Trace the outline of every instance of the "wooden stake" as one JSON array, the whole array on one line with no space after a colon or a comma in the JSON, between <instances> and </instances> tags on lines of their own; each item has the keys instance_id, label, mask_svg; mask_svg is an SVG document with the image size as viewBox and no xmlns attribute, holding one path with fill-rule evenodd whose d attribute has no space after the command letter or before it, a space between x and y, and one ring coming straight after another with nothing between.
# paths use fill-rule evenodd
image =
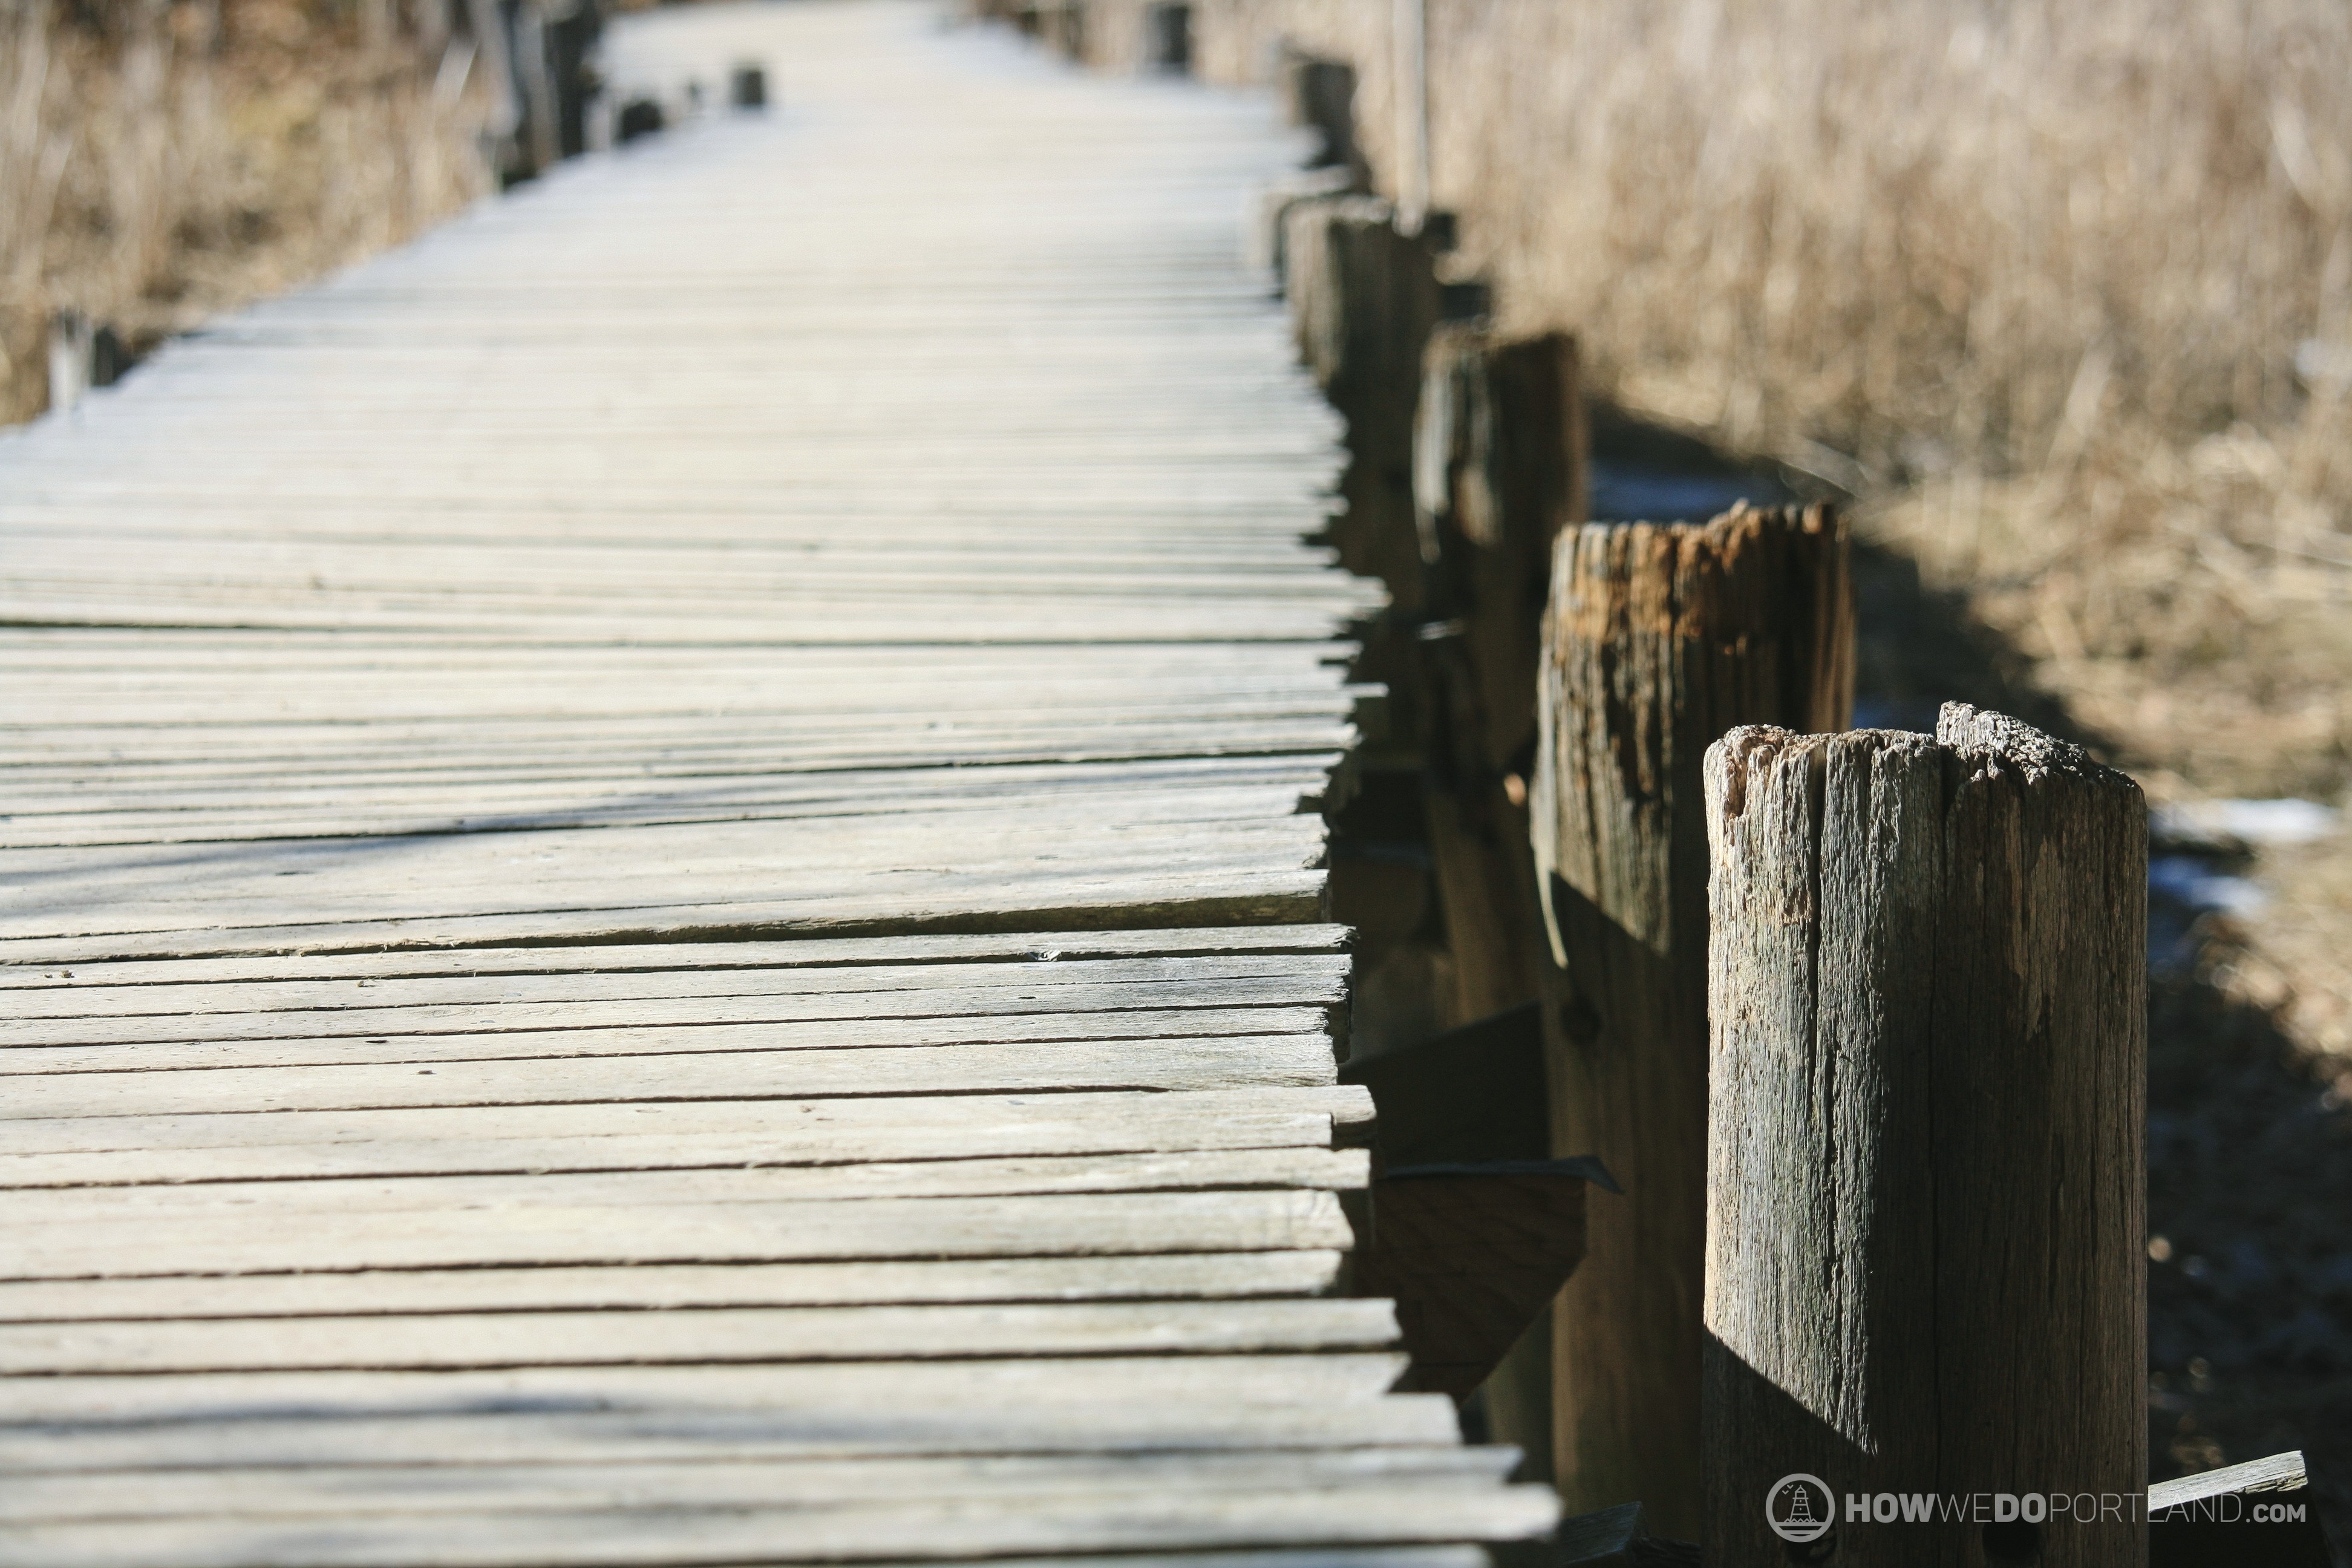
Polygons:
<instances>
[{"instance_id":1,"label":"wooden stake","mask_svg":"<svg viewBox=\"0 0 2352 1568\"><path fill-rule=\"evenodd\" d=\"M1524 779L1530 766L1536 731L1536 678L1551 547L1557 534L1582 518L1583 424L1574 340L1559 333L1511 340L1469 325L1444 325L1430 338L1414 429L1415 518L1431 624L1423 637L1427 700L1434 717L1428 734L1430 837L1447 930L1456 958L1456 1017L1474 1021L1538 996L1544 945L1537 918Z\"/></svg>"},{"instance_id":2,"label":"wooden stake","mask_svg":"<svg viewBox=\"0 0 2352 1568\"><path fill-rule=\"evenodd\" d=\"M1192 60L1192 5L1177 0L1154 0L1143 7L1140 52L1142 68L1147 72L1182 76L1191 74Z\"/></svg>"},{"instance_id":3,"label":"wooden stake","mask_svg":"<svg viewBox=\"0 0 2352 1568\"><path fill-rule=\"evenodd\" d=\"M1701 767L1706 747L1737 724L1777 721L1812 730L1843 729L1852 706L1853 627L1845 530L1826 508L1763 511L1740 508L1706 525L1590 525L1564 534L1555 550L1542 664L1531 827L1538 887L1554 959L1546 1016L1555 1152L1597 1154L1627 1186L1625 1200L1594 1206L1587 1256L1557 1312L1557 1479L1572 1513L1641 1500L1663 1533L1686 1538L1697 1533L1701 1298L1706 1112L1706 856Z\"/></svg>"},{"instance_id":4,"label":"wooden stake","mask_svg":"<svg viewBox=\"0 0 2352 1568\"><path fill-rule=\"evenodd\" d=\"M1765 728L1736 730L1707 755L1713 919L1705 1414L1706 1561L1768 1562L1783 1548L1766 1519L1766 1495L1792 1471L1819 1478L1837 1504L1832 1533L1808 1545L1843 1563L2130 1564L2147 1562L2146 1521L2134 1507L2085 1521L2083 1497L2135 1500L2146 1479L2144 1270L2145 808L2135 783L2011 719L1948 704L1934 738L1886 731L1803 737ZM1983 1515L1930 1524L1855 1516L1848 1497L1986 1494ZM2067 1512L2001 1514L2001 1494L2069 1500Z\"/></svg>"},{"instance_id":5,"label":"wooden stake","mask_svg":"<svg viewBox=\"0 0 2352 1568\"><path fill-rule=\"evenodd\" d=\"M1316 160L1318 164L1346 166L1360 180L1366 170L1354 133L1353 101L1358 82L1354 67L1340 61L1322 58L1285 47L1277 67L1278 84L1288 122L1318 131L1324 142Z\"/></svg>"},{"instance_id":6,"label":"wooden stake","mask_svg":"<svg viewBox=\"0 0 2352 1568\"><path fill-rule=\"evenodd\" d=\"M1394 0L1391 16L1392 78L1398 153L1396 173L1401 227L1408 234L1420 234L1431 204L1431 167L1426 66L1427 24L1424 0Z\"/></svg>"},{"instance_id":7,"label":"wooden stake","mask_svg":"<svg viewBox=\"0 0 2352 1568\"><path fill-rule=\"evenodd\" d=\"M1421 553L1412 520L1412 429L1425 346L1437 318L1439 300L1432 258L1422 243L1399 232L1389 203L1368 195L1296 202L1284 217L1286 291L1300 356L1333 404L1349 421L1351 464L1342 485L1348 508L1333 536L1346 565L1359 574L1380 577L1389 585L1400 617L1418 621L1423 612Z\"/></svg>"}]
</instances>

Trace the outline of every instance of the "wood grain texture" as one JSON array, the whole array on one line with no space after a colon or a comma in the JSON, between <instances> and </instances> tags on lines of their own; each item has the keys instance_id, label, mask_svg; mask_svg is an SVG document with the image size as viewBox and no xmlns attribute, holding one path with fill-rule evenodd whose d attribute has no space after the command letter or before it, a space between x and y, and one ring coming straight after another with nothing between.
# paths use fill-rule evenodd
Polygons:
<instances>
[{"instance_id":1,"label":"wood grain texture","mask_svg":"<svg viewBox=\"0 0 2352 1568\"><path fill-rule=\"evenodd\" d=\"M1556 543L1541 668L1531 836L1553 963L1545 1013L1556 1154L1599 1156L1626 1185L1624 1200L1594 1205L1587 1253L1558 1312L1556 1469L1571 1512L1641 1500L1661 1533L1686 1539L1698 1533L1700 1325L1706 1137L1707 831L1700 769L1708 746L1738 724L1777 723L1816 731L1844 728L1853 686L1853 618L1844 526L1823 508L1762 512L1742 507L1705 525L1586 525Z\"/></svg>"},{"instance_id":2,"label":"wood grain texture","mask_svg":"<svg viewBox=\"0 0 2352 1568\"><path fill-rule=\"evenodd\" d=\"M1845 1492L2136 1492L2144 1483L2145 805L2133 781L2011 720L1948 704L1932 737L1887 731L1804 737L1769 728L1738 729L1709 752L1706 781L1713 860L1706 1301L1706 1545L1709 1560L1739 1561L1775 1550L1759 1505L1779 1476L1802 1470ZM1981 1562L1978 1528L1840 1521L1838 1552L1925 1564ZM2145 1562L2144 1525L2053 1521L2039 1529L2039 1562L2090 1564Z\"/></svg>"}]
</instances>

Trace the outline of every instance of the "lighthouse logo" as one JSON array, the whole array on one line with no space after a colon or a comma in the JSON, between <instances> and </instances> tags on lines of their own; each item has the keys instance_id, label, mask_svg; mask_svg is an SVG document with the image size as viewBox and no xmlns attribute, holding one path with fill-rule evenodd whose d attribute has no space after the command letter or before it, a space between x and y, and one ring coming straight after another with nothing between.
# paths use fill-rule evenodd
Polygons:
<instances>
[{"instance_id":1,"label":"lighthouse logo","mask_svg":"<svg viewBox=\"0 0 2352 1568\"><path fill-rule=\"evenodd\" d=\"M1812 1475L1799 1473L1782 1477L1767 1494L1766 1512L1769 1527L1783 1541L1796 1544L1813 1542L1831 1530L1835 1518L1832 1496L1825 1483Z\"/></svg>"}]
</instances>

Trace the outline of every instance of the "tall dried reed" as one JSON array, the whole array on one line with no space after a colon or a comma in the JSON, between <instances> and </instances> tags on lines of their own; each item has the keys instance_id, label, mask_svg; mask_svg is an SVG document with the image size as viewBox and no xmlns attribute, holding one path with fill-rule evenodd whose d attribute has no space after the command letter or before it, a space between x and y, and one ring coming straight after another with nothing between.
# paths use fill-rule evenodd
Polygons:
<instances>
[{"instance_id":1,"label":"tall dried reed","mask_svg":"<svg viewBox=\"0 0 2352 1568\"><path fill-rule=\"evenodd\" d=\"M396 6L392 0L125 0L99 7L38 0L0 0L0 420L26 418L46 405L46 328L56 310L79 310L135 341L182 329L216 310L282 289L403 238L482 193L488 182L478 148L482 105L459 57L444 60L446 7L437 0Z\"/></svg>"},{"instance_id":2,"label":"tall dried reed","mask_svg":"<svg viewBox=\"0 0 2352 1568\"><path fill-rule=\"evenodd\" d=\"M1493 276L1510 323L1577 331L1603 394L1820 472L1868 498L1878 529L1971 594L2131 762L2202 786L2341 788L2352 746L2352 636L2342 624L2352 545L2352 8L2320 0L1426 0L1434 200L1463 214L1466 261ZM1383 179L1395 169L1392 6L1371 0L1197 0L1197 67L1213 79L1262 79L1279 39L1348 58L1360 68L1359 132ZM1097 49L1116 55L1132 0L1096 0Z\"/></svg>"}]
</instances>

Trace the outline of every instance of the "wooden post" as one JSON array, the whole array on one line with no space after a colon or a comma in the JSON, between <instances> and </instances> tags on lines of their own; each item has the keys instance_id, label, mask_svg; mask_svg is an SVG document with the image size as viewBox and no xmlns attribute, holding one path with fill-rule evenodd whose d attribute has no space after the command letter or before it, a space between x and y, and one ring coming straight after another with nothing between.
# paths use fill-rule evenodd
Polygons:
<instances>
[{"instance_id":1,"label":"wooden post","mask_svg":"<svg viewBox=\"0 0 2352 1568\"><path fill-rule=\"evenodd\" d=\"M1431 844L1445 920L1456 960L1457 1017L1475 1020L1538 996L1544 943L1538 923L1525 788L1537 731L1537 671L1553 540L1582 519L1584 428L1575 340L1560 333L1510 339L1471 325L1441 325L1428 342L1414 429L1414 512L1430 626L1423 639L1431 703L1436 717L1429 736Z\"/></svg>"},{"instance_id":2,"label":"wooden post","mask_svg":"<svg viewBox=\"0 0 2352 1568\"><path fill-rule=\"evenodd\" d=\"M657 133L666 127L666 112L658 100L637 96L622 104L615 118L614 138L614 144L625 144L638 138Z\"/></svg>"},{"instance_id":3,"label":"wooden post","mask_svg":"<svg viewBox=\"0 0 2352 1568\"><path fill-rule=\"evenodd\" d=\"M56 312L51 318L47 356L50 412L65 412L73 408L93 390L111 385L132 368L137 360L112 326L92 321L84 313L71 310Z\"/></svg>"},{"instance_id":4,"label":"wooden post","mask_svg":"<svg viewBox=\"0 0 2352 1568\"><path fill-rule=\"evenodd\" d=\"M547 24L547 47L554 108L554 152L559 158L575 157L589 150L588 125L591 107L597 91L593 62L604 23L600 7L582 3L568 15L552 17Z\"/></svg>"},{"instance_id":5,"label":"wooden post","mask_svg":"<svg viewBox=\"0 0 2352 1568\"><path fill-rule=\"evenodd\" d=\"M1087 0L1060 0L1050 15L1053 26L1049 43L1055 52L1075 65L1086 62L1087 33Z\"/></svg>"},{"instance_id":6,"label":"wooden post","mask_svg":"<svg viewBox=\"0 0 2352 1568\"><path fill-rule=\"evenodd\" d=\"M1437 327L1427 347L1413 437L1414 516L1428 600L1422 686L1429 713L1424 805L1433 870L1452 961L1451 1016L1458 1022L1489 1018L1539 997L1545 963L1529 841L1526 785L1536 734L1536 676L1552 542L1583 518L1585 433L1575 341L1560 333L1510 339L1465 323ZM1552 1475L1554 1327L1549 1302L1485 1385L1489 1430L1525 1451L1530 1476ZM1545 1100L1540 1069L1529 1085Z\"/></svg>"},{"instance_id":7,"label":"wooden post","mask_svg":"<svg viewBox=\"0 0 2352 1568\"><path fill-rule=\"evenodd\" d=\"M492 105L484 130L491 143L493 162L502 183L509 184L537 171L522 167L527 152L523 135L525 114L506 16L498 0L466 0L466 15L486 79L492 89Z\"/></svg>"},{"instance_id":8,"label":"wooden post","mask_svg":"<svg viewBox=\"0 0 2352 1568\"><path fill-rule=\"evenodd\" d=\"M84 313L73 310L61 310L52 316L47 346L47 410L55 414L71 411L94 385L95 326Z\"/></svg>"},{"instance_id":9,"label":"wooden post","mask_svg":"<svg viewBox=\"0 0 2352 1568\"><path fill-rule=\"evenodd\" d=\"M1276 295L1286 292L1286 258L1284 230L1290 210L1302 202L1347 195L1353 189L1351 171L1337 165L1295 172L1277 177L1261 189L1245 227L1243 258L1246 268L1271 279Z\"/></svg>"},{"instance_id":10,"label":"wooden post","mask_svg":"<svg viewBox=\"0 0 2352 1568\"><path fill-rule=\"evenodd\" d=\"M1320 165L1347 166L1360 184L1367 171L1354 134L1353 105L1358 78L1352 65L1285 47L1278 68L1279 83L1288 122L1319 132L1323 143L1316 161Z\"/></svg>"},{"instance_id":11,"label":"wooden post","mask_svg":"<svg viewBox=\"0 0 2352 1568\"><path fill-rule=\"evenodd\" d=\"M1153 0L1143 7L1140 62L1144 71L1180 76L1190 74L1192 62L1192 5L1183 0Z\"/></svg>"},{"instance_id":12,"label":"wooden post","mask_svg":"<svg viewBox=\"0 0 2352 1568\"><path fill-rule=\"evenodd\" d=\"M508 10L508 35L523 116L516 135L522 151L521 174L531 178L550 168L561 156L558 94L550 49L550 31L547 18L537 4L520 4Z\"/></svg>"},{"instance_id":13,"label":"wooden post","mask_svg":"<svg viewBox=\"0 0 2352 1568\"><path fill-rule=\"evenodd\" d=\"M1397 231L1390 204L1367 195L1294 203L1283 219L1286 291L1301 357L1349 426L1350 463L1342 485L1348 510L1334 535L1343 561L1353 572L1382 579L1390 588L1399 618L1417 621L1423 613L1422 563L1412 513L1412 427L1424 347L1437 319L1438 289L1431 256L1418 241Z\"/></svg>"},{"instance_id":14,"label":"wooden post","mask_svg":"<svg viewBox=\"0 0 2352 1568\"><path fill-rule=\"evenodd\" d=\"M765 68L760 61L739 62L732 69L730 79L730 106L739 110L759 110L768 107L768 91Z\"/></svg>"},{"instance_id":15,"label":"wooden post","mask_svg":"<svg viewBox=\"0 0 2352 1568\"><path fill-rule=\"evenodd\" d=\"M2148 1535L2136 1500L2146 1477L2144 1271L2145 807L2133 781L2011 719L1948 704L1931 739L1885 731L1823 737L1743 728L1709 752L1706 781L1714 929L1708 994L1713 1026L1706 1292L1706 1561L1771 1562L1785 1546L1766 1518L1767 1495L1791 1472L1818 1479L1836 1506L1831 1532L1806 1546L1815 1560L1898 1564L2037 1563L2051 1568L2145 1563ZM1982 1516L1911 1523L1848 1499L1984 1495ZM2081 1519L2081 1498L2124 1499L2109 1518Z\"/></svg>"},{"instance_id":16,"label":"wooden post","mask_svg":"<svg viewBox=\"0 0 2352 1568\"><path fill-rule=\"evenodd\" d=\"M1774 721L1811 730L1842 730L1852 707L1853 628L1846 532L1826 508L1760 511L1742 507L1705 525L1585 525L1556 544L1541 667L1531 835L1552 961L1545 1014L1556 1151L1598 1155L1627 1187L1625 1199L1594 1208L1587 1256L1556 1312L1557 1479L1571 1514L1641 1500L1662 1533L1688 1540L1698 1532L1699 1399L1706 1117L1706 835L1701 768L1706 747L1737 725Z\"/></svg>"},{"instance_id":17,"label":"wooden post","mask_svg":"<svg viewBox=\"0 0 2352 1568\"><path fill-rule=\"evenodd\" d=\"M1396 174L1401 227L1408 234L1419 234L1431 205L1430 124L1426 59L1427 28L1425 0L1394 0L1391 15L1392 76L1397 153Z\"/></svg>"}]
</instances>

